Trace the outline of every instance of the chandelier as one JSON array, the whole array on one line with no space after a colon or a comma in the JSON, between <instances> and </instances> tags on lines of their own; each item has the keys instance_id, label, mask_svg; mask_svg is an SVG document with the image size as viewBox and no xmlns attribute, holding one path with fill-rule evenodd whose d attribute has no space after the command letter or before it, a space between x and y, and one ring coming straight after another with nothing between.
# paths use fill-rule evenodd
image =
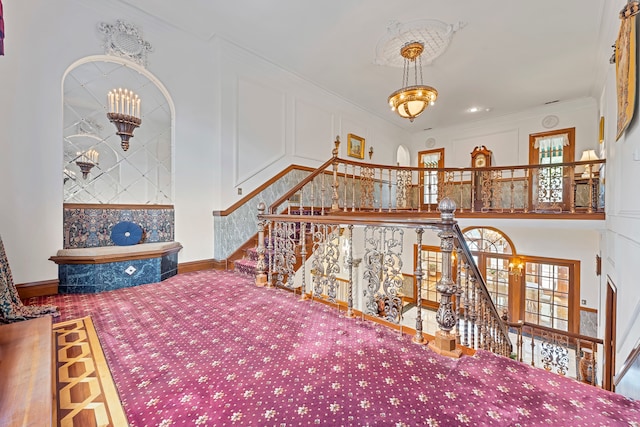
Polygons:
<instances>
[{"instance_id":1,"label":"chandelier","mask_svg":"<svg viewBox=\"0 0 640 427\"><path fill-rule=\"evenodd\" d=\"M108 96L109 112L107 116L112 123L116 126L117 132L121 139L121 146L124 151L127 151L129 147L129 140L133 135L133 131L141 125L140 110L141 99L130 90L118 88L109 92Z\"/></svg>"},{"instance_id":2,"label":"chandelier","mask_svg":"<svg viewBox=\"0 0 640 427\"><path fill-rule=\"evenodd\" d=\"M423 84L422 73L422 62L420 56L424 49L424 44L420 42L411 42L406 44L401 48L400 53L404 60L402 88L394 92L389 96L388 101L392 111L396 111L402 118L408 118L411 122L426 109L428 105L433 105L437 98L438 93L434 88ZM409 75L411 64L413 62L414 74L414 85L409 85ZM420 84L418 84L418 69L420 69Z\"/></svg>"},{"instance_id":3,"label":"chandelier","mask_svg":"<svg viewBox=\"0 0 640 427\"><path fill-rule=\"evenodd\" d=\"M98 163L99 153L95 150L91 149L84 152L77 152L76 165L81 169L83 179L86 179L91 170Z\"/></svg>"}]
</instances>

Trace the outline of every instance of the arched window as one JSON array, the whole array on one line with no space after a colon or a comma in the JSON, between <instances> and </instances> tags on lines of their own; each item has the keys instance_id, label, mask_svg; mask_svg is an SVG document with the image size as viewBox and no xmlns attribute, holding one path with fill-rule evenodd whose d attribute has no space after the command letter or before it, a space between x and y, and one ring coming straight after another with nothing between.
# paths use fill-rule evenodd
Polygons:
<instances>
[{"instance_id":1,"label":"arched window","mask_svg":"<svg viewBox=\"0 0 640 427\"><path fill-rule=\"evenodd\" d=\"M513 244L509 238L500 231L494 228L486 227L481 228L470 228L463 231L463 234L476 263L485 280L489 292L499 313L506 311L511 312L512 310L509 305L510 295L510 267L515 250Z\"/></svg>"},{"instance_id":2,"label":"arched window","mask_svg":"<svg viewBox=\"0 0 640 427\"><path fill-rule=\"evenodd\" d=\"M514 244L502 231L489 227L475 227L463 230L463 234L480 272L484 278L489 292L499 313L507 310L511 321L522 320L528 323L579 333L579 275L580 265L579 261L517 254Z\"/></svg>"}]
</instances>

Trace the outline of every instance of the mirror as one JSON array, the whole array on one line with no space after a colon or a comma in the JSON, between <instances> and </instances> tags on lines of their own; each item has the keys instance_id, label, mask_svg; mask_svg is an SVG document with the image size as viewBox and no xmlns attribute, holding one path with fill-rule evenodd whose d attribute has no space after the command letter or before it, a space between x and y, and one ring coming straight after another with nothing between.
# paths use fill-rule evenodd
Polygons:
<instances>
[{"instance_id":1,"label":"mirror","mask_svg":"<svg viewBox=\"0 0 640 427\"><path fill-rule=\"evenodd\" d=\"M172 111L164 91L147 71L136 65L117 58L85 61L71 68L63 80L63 182L65 203L127 204L173 204L172 153ZM107 94L115 88L127 88L141 97L141 125L134 130L129 149L125 152L121 147L121 139L116 133L116 126L107 119Z\"/></svg>"}]
</instances>

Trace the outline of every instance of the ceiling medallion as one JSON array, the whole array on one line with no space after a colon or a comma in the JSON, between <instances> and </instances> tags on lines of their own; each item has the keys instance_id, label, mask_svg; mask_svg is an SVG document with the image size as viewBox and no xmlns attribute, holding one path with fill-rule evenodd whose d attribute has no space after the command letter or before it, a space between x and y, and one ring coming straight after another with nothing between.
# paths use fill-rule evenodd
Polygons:
<instances>
[{"instance_id":1,"label":"ceiling medallion","mask_svg":"<svg viewBox=\"0 0 640 427\"><path fill-rule=\"evenodd\" d=\"M404 67L402 85L401 89L394 92L387 98L392 111L396 111L402 118L408 118L411 122L429 106L434 104L439 93L432 87L424 85L422 79L422 65L420 57L424 49L424 44L420 42L411 42L406 44L401 48L400 53L404 60ZM413 63L414 75L414 84L409 86L409 76L411 65ZM418 69L420 69L420 80L418 83Z\"/></svg>"},{"instance_id":2,"label":"ceiling medallion","mask_svg":"<svg viewBox=\"0 0 640 427\"><path fill-rule=\"evenodd\" d=\"M104 35L104 44L105 54L122 57L130 60L144 67L147 65L147 54L153 51L151 44L143 39L138 28L121 20L117 20L115 24L108 24L103 22L98 25L98 31Z\"/></svg>"},{"instance_id":3,"label":"ceiling medallion","mask_svg":"<svg viewBox=\"0 0 640 427\"><path fill-rule=\"evenodd\" d=\"M436 20L418 20L411 22L402 24L396 21L392 21L387 28L387 33L379 41L376 48L376 56L373 62L379 65L399 67L403 67L403 59L397 56L397 52L406 44L413 41L419 41L423 43L422 61L427 64L430 64L440 55L445 52L455 32L462 28L465 24L461 23L453 25Z\"/></svg>"}]
</instances>

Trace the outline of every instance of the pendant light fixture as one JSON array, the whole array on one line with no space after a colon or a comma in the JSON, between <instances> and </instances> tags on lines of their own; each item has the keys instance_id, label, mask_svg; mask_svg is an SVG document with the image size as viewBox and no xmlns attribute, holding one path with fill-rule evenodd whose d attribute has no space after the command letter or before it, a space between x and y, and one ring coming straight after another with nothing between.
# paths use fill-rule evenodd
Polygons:
<instances>
[{"instance_id":1,"label":"pendant light fixture","mask_svg":"<svg viewBox=\"0 0 640 427\"><path fill-rule=\"evenodd\" d=\"M438 92L432 87L423 84L422 73L422 62L420 56L424 49L424 44L420 42L410 42L401 47L400 54L404 59L402 88L394 92L389 96L388 101L392 111L396 111L402 118L408 118L411 122L425 110L429 105L433 105L437 98ZM409 77L410 69L412 64L414 73L414 84L409 86ZM418 68L420 73L420 79L418 84Z\"/></svg>"}]
</instances>

